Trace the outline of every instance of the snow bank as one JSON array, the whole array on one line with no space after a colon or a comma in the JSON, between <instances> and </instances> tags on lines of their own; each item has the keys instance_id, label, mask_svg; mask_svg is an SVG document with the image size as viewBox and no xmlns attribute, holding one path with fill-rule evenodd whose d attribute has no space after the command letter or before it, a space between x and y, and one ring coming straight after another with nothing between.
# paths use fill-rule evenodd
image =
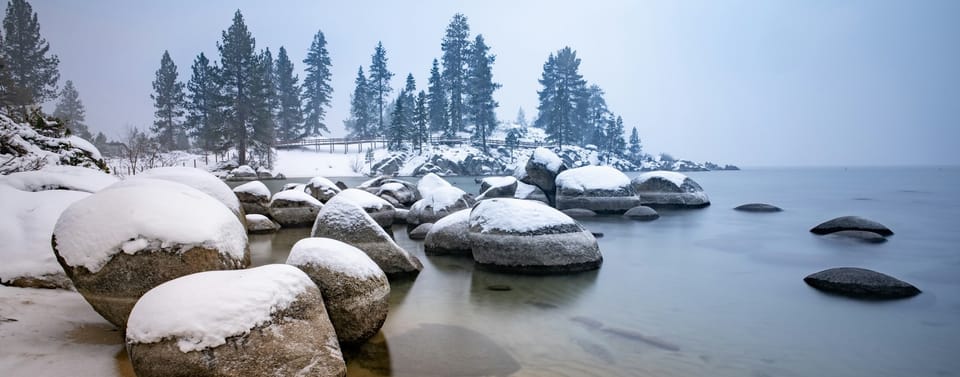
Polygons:
<instances>
[{"instance_id":1,"label":"snow bank","mask_svg":"<svg viewBox=\"0 0 960 377\"><path fill-rule=\"evenodd\" d=\"M270 197L271 193L265 184L260 181L250 181L252 182L245 183L234 188L233 191L236 192L249 193L249 194L261 197Z\"/></svg>"},{"instance_id":2,"label":"snow bank","mask_svg":"<svg viewBox=\"0 0 960 377\"><path fill-rule=\"evenodd\" d=\"M417 184L417 188L420 193L422 197L426 198L431 192L436 190L440 188L449 187L453 186L448 182L442 178L435 174L431 173L422 177Z\"/></svg>"},{"instance_id":3,"label":"snow bank","mask_svg":"<svg viewBox=\"0 0 960 377\"><path fill-rule=\"evenodd\" d=\"M555 182L558 187L580 191L595 190L615 190L631 186L630 178L618 170L608 166L586 166L583 167L566 170L557 175Z\"/></svg>"},{"instance_id":4,"label":"snow bank","mask_svg":"<svg viewBox=\"0 0 960 377\"><path fill-rule=\"evenodd\" d=\"M633 179L634 184L641 184L652 178L661 178L670 181L678 187L682 186L684 181L688 178L686 175L680 173L668 171L654 171L641 174Z\"/></svg>"},{"instance_id":5,"label":"snow bank","mask_svg":"<svg viewBox=\"0 0 960 377\"><path fill-rule=\"evenodd\" d=\"M238 199L231 189L222 181L213 175L201 169L186 167L161 167L148 170L137 175L141 177L168 180L181 183L196 189L213 197L225 205L233 212L239 214L240 212L240 204Z\"/></svg>"},{"instance_id":6,"label":"snow bank","mask_svg":"<svg viewBox=\"0 0 960 377\"><path fill-rule=\"evenodd\" d=\"M171 185L163 187L120 187L108 189L78 201L65 210L53 228L57 239L57 249L67 264L73 266L83 266L95 274L116 254L122 252L132 254L148 246L149 241L159 240L162 248L179 247L182 252L198 245L217 250L222 254L231 256L239 260L244 258L247 242L246 231L235 215L219 202L211 199L208 195L195 189Z\"/></svg>"},{"instance_id":7,"label":"snow bank","mask_svg":"<svg viewBox=\"0 0 960 377\"><path fill-rule=\"evenodd\" d=\"M63 270L56 260L50 242L57 220L65 209L75 202L88 197L89 193L75 191L59 190L32 192L21 191L7 186L0 185L0 223L0 239L4 240L0 252L0 281L7 282L20 277L38 277L46 275L63 275Z\"/></svg>"},{"instance_id":8,"label":"snow bank","mask_svg":"<svg viewBox=\"0 0 960 377\"><path fill-rule=\"evenodd\" d=\"M287 264L299 266L314 265L343 273L350 276L363 279L374 278L384 273L380 268L366 253L355 247L335 239L316 237L302 239L294 244L286 261Z\"/></svg>"},{"instance_id":9,"label":"snow bank","mask_svg":"<svg viewBox=\"0 0 960 377\"><path fill-rule=\"evenodd\" d=\"M116 182L117 178L98 170L80 167L64 165L48 165L40 170L13 173L5 176L0 176L0 183L22 191L65 190L81 191L90 193L98 191Z\"/></svg>"},{"instance_id":10,"label":"snow bank","mask_svg":"<svg viewBox=\"0 0 960 377\"><path fill-rule=\"evenodd\" d=\"M357 189L346 189L337 194L334 198L339 198L339 200L345 200L365 209L370 209L379 210L386 206L393 207L389 202L373 194L363 190Z\"/></svg>"},{"instance_id":11,"label":"snow bank","mask_svg":"<svg viewBox=\"0 0 960 377\"><path fill-rule=\"evenodd\" d=\"M563 163L562 159L553 152L548 149L541 147L537 147L531 155L531 159L535 162L544 165L549 170L553 172L557 172Z\"/></svg>"},{"instance_id":12,"label":"snow bank","mask_svg":"<svg viewBox=\"0 0 960 377\"><path fill-rule=\"evenodd\" d=\"M305 193L302 189L292 189L290 190L281 191L274 194L271 200L271 206L274 201L281 200L292 202L303 202L311 204L317 207L322 207L324 204L309 194Z\"/></svg>"},{"instance_id":13,"label":"snow bank","mask_svg":"<svg viewBox=\"0 0 960 377\"><path fill-rule=\"evenodd\" d=\"M248 333L251 329L269 322L273 313L287 308L303 293L316 284L298 268L287 265L275 264L244 270L200 272L169 281L152 289L142 296L132 310L127 326L126 336L128 343L155 343L167 338L175 338L181 352L199 351L225 344L227 338Z\"/></svg>"},{"instance_id":14,"label":"snow bank","mask_svg":"<svg viewBox=\"0 0 960 377\"><path fill-rule=\"evenodd\" d=\"M555 209L538 202L525 200L502 198L497 198L479 202L473 209L470 215L470 229L479 229L479 233L487 233L495 231L508 232L528 232L549 227L572 224L576 224L575 220Z\"/></svg>"},{"instance_id":15,"label":"snow bank","mask_svg":"<svg viewBox=\"0 0 960 377\"><path fill-rule=\"evenodd\" d=\"M354 177L363 176L369 166L365 162L365 153L331 153L306 150L277 150L277 156L273 170L282 173L288 177L313 177L317 176L334 177Z\"/></svg>"}]
</instances>

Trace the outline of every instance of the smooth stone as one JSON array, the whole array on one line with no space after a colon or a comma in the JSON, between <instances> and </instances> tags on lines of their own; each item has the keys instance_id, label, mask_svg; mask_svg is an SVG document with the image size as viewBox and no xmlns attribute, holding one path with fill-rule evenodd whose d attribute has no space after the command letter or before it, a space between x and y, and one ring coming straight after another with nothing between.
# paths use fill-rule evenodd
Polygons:
<instances>
[{"instance_id":1,"label":"smooth stone","mask_svg":"<svg viewBox=\"0 0 960 377\"><path fill-rule=\"evenodd\" d=\"M832 233L826 236L846 240L852 240L867 243L877 244L886 242L887 238L877 233L866 231L849 231L841 231Z\"/></svg>"},{"instance_id":2,"label":"smooth stone","mask_svg":"<svg viewBox=\"0 0 960 377\"><path fill-rule=\"evenodd\" d=\"M856 298L877 299L894 299L911 297L921 293L919 289L910 284L885 274L862 268L842 267L829 269L812 274L804 278L805 282L812 287L827 292Z\"/></svg>"},{"instance_id":3,"label":"smooth stone","mask_svg":"<svg viewBox=\"0 0 960 377\"><path fill-rule=\"evenodd\" d=\"M864 231L873 232L885 236L890 236L894 234L892 230L877 222L858 216L842 216L822 223L809 230L813 233L821 235L833 233L841 231L850 230Z\"/></svg>"},{"instance_id":4,"label":"smooth stone","mask_svg":"<svg viewBox=\"0 0 960 377\"><path fill-rule=\"evenodd\" d=\"M525 175L520 180L520 182L538 187L546 197L548 203L552 206L556 206L556 195L557 189L555 183L557 175L567 169L566 164L562 163L555 171L548 168L548 166L541 161L536 160L537 153L541 153L554 156L557 160L561 158L553 152L544 148L537 148L525 165Z\"/></svg>"},{"instance_id":5,"label":"smooth stone","mask_svg":"<svg viewBox=\"0 0 960 377\"><path fill-rule=\"evenodd\" d=\"M424 242L424 252L431 255L471 255L471 241L469 231L469 219L470 209L465 209L456 212L440 220L432 226L430 230L426 235Z\"/></svg>"},{"instance_id":6,"label":"smooth stone","mask_svg":"<svg viewBox=\"0 0 960 377\"><path fill-rule=\"evenodd\" d=\"M614 168L607 166L586 166L565 170L556 176L556 208L560 210L575 208L581 208L588 209L601 214L622 214L628 210L641 204L639 198L635 193L630 180L625 174ZM613 185L614 182L620 182L620 185Z\"/></svg>"},{"instance_id":7,"label":"smooth stone","mask_svg":"<svg viewBox=\"0 0 960 377\"><path fill-rule=\"evenodd\" d=\"M246 216L247 232L253 234L258 234L273 233L279 230L281 226L265 216L257 214L247 214Z\"/></svg>"},{"instance_id":8,"label":"smooth stone","mask_svg":"<svg viewBox=\"0 0 960 377\"><path fill-rule=\"evenodd\" d=\"M487 286L487 289L493 291L511 291L512 289L513 288L508 285L507 285L493 284L495 285L491 285Z\"/></svg>"},{"instance_id":9,"label":"smooth stone","mask_svg":"<svg viewBox=\"0 0 960 377\"><path fill-rule=\"evenodd\" d=\"M582 208L571 208L569 209L565 209L561 211L568 216L572 218L584 218L593 217L597 216L597 213L591 210Z\"/></svg>"},{"instance_id":10,"label":"smooth stone","mask_svg":"<svg viewBox=\"0 0 960 377\"><path fill-rule=\"evenodd\" d=\"M660 216L657 211L652 208L645 206L637 206L628 210L623 216L630 219L640 221L650 221L658 219Z\"/></svg>"},{"instance_id":11,"label":"smooth stone","mask_svg":"<svg viewBox=\"0 0 960 377\"><path fill-rule=\"evenodd\" d=\"M417 226L417 227L410 231L408 237L413 240L424 240L432 227L433 227L433 223L425 223Z\"/></svg>"},{"instance_id":12,"label":"smooth stone","mask_svg":"<svg viewBox=\"0 0 960 377\"><path fill-rule=\"evenodd\" d=\"M632 179L631 181L635 191L639 198L642 205L658 208L703 208L710 205L710 201L703 189L696 181L680 173L658 171L643 174ZM682 178L681 184L677 185L670 177Z\"/></svg>"},{"instance_id":13,"label":"smooth stone","mask_svg":"<svg viewBox=\"0 0 960 377\"><path fill-rule=\"evenodd\" d=\"M783 210L776 206L764 203L750 203L748 204L744 204L734 208L736 210L745 212L766 213L775 212L779 212Z\"/></svg>"}]
</instances>

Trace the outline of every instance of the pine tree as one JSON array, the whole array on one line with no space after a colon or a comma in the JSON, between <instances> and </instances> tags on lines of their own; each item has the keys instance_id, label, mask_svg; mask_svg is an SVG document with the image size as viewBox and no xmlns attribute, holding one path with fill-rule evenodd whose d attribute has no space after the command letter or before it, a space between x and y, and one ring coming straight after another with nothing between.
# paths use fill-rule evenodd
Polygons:
<instances>
[{"instance_id":1,"label":"pine tree","mask_svg":"<svg viewBox=\"0 0 960 377\"><path fill-rule=\"evenodd\" d=\"M235 14L231 25L227 30L222 32L222 42L218 44L222 69L222 88L226 107L223 133L226 139L237 149L238 163L242 165L247 163L247 150L249 146L253 118L252 113L254 106L251 90L252 80L260 73L255 52L255 41L244 22L242 15L238 9Z\"/></svg>"},{"instance_id":2,"label":"pine tree","mask_svg":"<svg viewBox=\"0 0 960 377\"><path fill-rule=\"evenodd\" d=\"M152 84L154 91L150 98L154 100L155 114L155 120L150 131L157 135L158 142L162 150L172 150L176 148L176 137L183 131L181 122L184 112L185 99L184 94L184 84L178 80L177 68L167 51L164 51L160 66L155 75L155 79Z\"/></svg>"},{"instance_id":3,"label":"pine tree","mask_svg":"<svg viewBox=\"0 0 960 377\"><path fill-rule=\"evenodd\" d=\"M3 22L3 35L2 50L4 81L0 88L4 90L0 95L6 105L19 107L22 115L27 116L27 106L40 104L57 96L58 68L59 60L56 55L49 55L49 44L40 34L40 27L37 15L33 10L31 5L24 0L11 0L8 4Z\"/></svg>"},{"instance_id":4,"label":"pine tree","mask_svg":"<svg viewBox=\"0 0 960 377\"><path fill-rule=\"evenodd\" d=\"M470 90L468 98L469 119L475 124L473 138L479 140L484 153L488 154L487 139L497 125L495 109L499 106L493 98L493 92L502 86L498 83L493 83L492 66L495 60L495 56L489 53L489 48L486 44L482 35L477 35L474 41L468 65L468 86Z\"/></svg>"},{"instance_id":5,"label":"pine tree","mask_svg":"<svg viewBox=\"0 0 960 377\"><path fill-rule=\"evenodd\" d=\"M222 105L219 78L219 68L211 65L209 59L201 52L195 59L191 67L192 75L186 86L188 92L186 106L187 111L185 127L199 143L199 147L208 151L223 152L224 148Z\"/></svg>"},{"instance_id":6,"label":"pine tree","mask_svg":"<svg viewBox=\"0 0 960 377\"><path fill-rule=\"evenodd\" d=\"M642 150L641 141L638 135L637 128L634 126L632 129L629 139L629 158L635 163L639 162L642 155Z\"/></svg>"},{"instance_id":7,"label":"pine tree","mask_svg":"<svg viewBox=\"0 0 960 377\"><path fill-rule=\"evenodd\" d=\"M587 89L588 96L587 103L587 121L588 129L584 132L583 145L593 144L601 151L605 151L610 150L610 145L606 130L607 121L612 116L607 106L604 96L603 90L597 85L590 85Z\"/></svg>"},{"instance_id":8,"label":"pine tree","mask_svg":"<svg viewBox=\"0 0 960 377\"><path fill-rule=\"evenodd\" d=\"M345 127L349 132L350 136L356 138L370 138L376 136L374 118L374 107L371 102L372 96L362 66L358 68L357 78L355 80L355 89L351 97L351 108L350 110L351 118L345 121Z\"/></svg>"},{"instance_id":9,"label":"pine tree","mask_svg":"<svg viewBox=\"0 0 960 377\"><path fill-rule=\"evenodd\" d=\"M408 76L406 77L405 86L399 100L402 100L406 102L403 106L406 112L405 119L407 122L406 126L408 130L408 134L412 137L416 132L415 120L416 90L416 83L412 73L408 73Z\"/></svg>"},{"instance_id":10,"label":"pine tree","mask_svg":"<svg viewBox=\"0 0 960 377\"><path fill-rule=\"evenodd\" d=\"M428 82L428 100L430 132L445 132L445 137L449 126L447 115L447 100L445 91L439 68L437 59L433 59L432 65Z\"/></svg>"},{"instance_id":11,"label":"pine tree","mask_svg":"<svg viewBox=\"0 0 960 377\"><path fill-rule=\"evenodd\" d=\"M449 92L449 126L446 135L451 136L463 130L465 109L464 102L464 95L466 91L466 65L469 58L469 27L466 17L462 14L456 13L447 28L441 46L442 50L443 80L446 88Z\"/></svg>"},{"instance_id":12,"label":"pine tree","mask_svg":"<svg viewBox=\"0 0 960 377\"><path fill-rule=\"evenodd\" d=\"M624 140L624 127L622 117L618 116L616 119L609 122L610 126L605 132L607 139L605 143L608 147L608 151L617 156L623 156L627 146Z\"/></svg>"},{"instance_id":13,"label":"pine tree","mask_svg":"<svg viewBox=\"0 0 960 377\"><path fill-rule=\"evenodd\" d=\"M96 136L91 140L95 147L102 152L107 152L107 146L108 142L106 136L101 132L97 132Z\"/></svg>"},{"instance_id":14,"label":"pine tree","mask_svg":"<svg viewBox=\"0 0 960 377\"><path fill-rule=\"evenodd\" d=\"M305 135L319 136L324 132L329 134L329 130L324 122L326 108L330 107L333 90L330 84L332 74L330 70L331 64L329 53L326 48L326 40L322 31L318 31L314 38L307 55L303 62L307 73L303 86L303 99L304 113L306 118L304 123Z\"/></svg>"},{"instance_id":15,"label":"pine tree","mask_svg":"<svg viewBox=\"0 0 960 377\"><path fill-rule=\"evenodd\" d=\"M394 108L390 115L390 126L387 130L386 134L389 150L399 150L403 147L403 142L409 138L408 127L407 111L405 108L406 101L398 98L394 105Z\"/></svg>"},{"instance_id":16,"label":"pine tree","mask_svg":"<svg viewBox=\"0 0 960 377\"><path fill-rule=\"evenodd\" d=\"M429 136L428 129L428 123L427 94L421 90L418 95L417 94L413 119L415 127L415 132L412 138L413 143L417 146L418 153L422 153L423 144L426 143Z\"/></svg>"},{"instance_id":17,"label":"pine tree","mask_svg":"<svg viewBox=\"0 0 960 377\"><path fill-rule=\"evenodd\" d=\"M374 53L371 58L371 64L369 70L369 76L368 85L374 108L375 107L374 111L377 115L377 134L384 134L386 130L384 123L384 107L387 98L392 90L389 83L394 74L389 71L387 67L387 62L386 51L383 47L382 42L379 41Z\"/></svg>"},{"instance_id":18,"label":"pine tree","mask_svg":"<svg viewBox=\"0 0 960 377\"><path fill-rule=\"evenodd\" d=\"M272 55L269 49L265 49L257 57L255 62L257 70L251 81L252 112L251 110L252 119L251 146L262 164L272 168L272 149L276 138L275 133L276 128L275 117L275 111L277 103L276 96L276 81L274 77L274 68Z\"/></svg>"},{"instance_id":19,"label":"pine tree","mask_svg":"<svg viewBox=\"0 0 960 377\"><path fill-rule=\"evenodd\" d=\"M293 140L305 134L303 127L303 122L302 103L300 97L300 87L298 83L298 76L293 74L294 67L287 54L285 48L281 46L278 53L275 69L275 73L277 84L277 103L278 107L276 119L277 125L277 135L280 140L289 141Z\"/></svg>"},{"instance_id":20,"label":"pine tree","mask_svg":"<svg viewBox=\"0 0 960 377\"><path fill-rule=\"evenodd\" d=\"M539 99L537 125L546 129L549 140L557 143L559 149L566 143L577 143L582 142L583 132L588 126L588 105L589 93L586 86L586 82L578 72L580 60L569 46L550 55L544 66L544 71L540 82L543 87L538 93Z\"/></svg>"},{"instance_id":21,"label":"pine tree","mask_svg":"<svg viewBox=\"0 0 960 377\"><path fill-rule=\"evenodd\" d=\"M526 114L521 106L518 111L517 116L516 123L520 126L524 128L528 128L528 123L526 118Z\"/></svg>"},{"instance_id":22,"label":"pine tree","mask_svg":"<svg viewBox=\"0 0 960 377\"><path fill-rule=\"evenodd\" d=\"M60 99L52 115L66 122L66 126L73 134L89 141L92 137L89 131L87 125L84 124L85 118L85 109L79 97L79 93L71 80L67 80L61 92Z\"/></svg>"}]
</instances>

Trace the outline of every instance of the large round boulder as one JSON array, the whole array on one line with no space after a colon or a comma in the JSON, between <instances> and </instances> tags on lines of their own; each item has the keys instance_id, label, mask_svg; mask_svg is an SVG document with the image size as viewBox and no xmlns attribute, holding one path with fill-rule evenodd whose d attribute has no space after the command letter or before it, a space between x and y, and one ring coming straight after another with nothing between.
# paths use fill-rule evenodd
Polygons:
<instances>
[{"instance_id":1,"label":"large round boulder","mask_svg":"<svg viewBox=\"0 0 960 377\"><path fill-rule=\"evenodd\" d=\"M427 191L423 198L412 206L408 212L407 221L408 226L426 223L434 223L446 216L457 211L471 207L474 203L473 198L462 190L456 187L450 186L443 186Z\"/></svg>"},{"instance_id":2,"label":"large round boulder","mask_svg":"<svg viewBox=\"0 0 960 377\"><path fill-rule=\"evenodd\" d=\"M820 235L828 234L843 231L863 231L876 233L883 236L892 236L894 232L882 224L859 216L842 216L822 223L809 230L813 233Z\"/></svg>"},{"instance_id":3,"label":"large round boulder","mask_svg":"<svg viewBox=\"0 0 960 377\"><path fill-rule=\"evenodd\" d=\"M147 292L133 309L126 331L127 351L137 377L268 376L346 376L346 368L338 342L318 286L302 271L290 265L268 265L247 270L202 272L167 282Z\"/></svg>"},{"instance_id":4,"label":"large round boulder","mask_svg":"<svg viewBox=\"0 0 960 377\"><path fill-rule=\"evenodd\" d=\"M616 214L621 214L640 204L640 200L635 194L629 178L618 170L608 166L585 166L566 170L558 174L556 178L556 208L561 210L575 208L582 208L591 210L597 213Z\"/></svg>"},{"instance_id":5,"label":"large round boulder","mask_svg":"<svg viewBox=\"0 0 960 377\"><path fill-rule=\"evenodd\" d=\"M683 208L702 208L710 205L709 198L698 183L681 173L665 171L655 171L642 174L632 179L631 183L640 200L640 204L652 207Z\"/></svg>"},{"instance_id":6,"label":"large round boulder","mask_svg":"<svg viewBox=\"0 0 960 377\"><path fill-rule=\"evenodd\" d=\"M412 240L424 240L429 231L433 227L433 223L425 223L419 225L415 228L409 232L408 237Z\"/></svg>"},{"instance_id":7,"label":"large round boulder","mask_svg":"<svg viewBox=\"0 0 960 377\"><path fill-rule=\"evenodd\" d=\"M242 222L245 214L236 195L225 183L215 176L206 171L200 169L187 167L160 167L147 170L137 175L136 178L149 178L177 182L196 189L209 195L222 203L236 215Z\"/></svg>"},{"instance_id":8,"label":"large round boulder","mask_svg":"<svg viewBox=\"0 0 960 377\"><path fill-rule=\"evenodd\" d=\"M424 250L426 254L443 255L471 255L471 241L469 227L470 209L463 209L441 219L431 227L424 240Z\"/></svg>"},{"instance_id":9,"label":"large round boulder","mask_svg":"<svg viewBox=\"0 0 960 377\"><path fill-rule=\"evenodd\" d=\"M919 289L912 285L903 281L882 273L862 268L843 267L829 269L812 274L804 278L805 282L812 287L823 291L856 298L877 299L893 299L911 297L921 293Z\"/></svg>"},{"instance_id":10,"label":"large round boulder","mask_svg":"<svg viewBox=\"0 0 960 377\"><path fill-rule=\"evenodd\" d=\"M658 219L660 216L658 212L652 208L645 206L638 206L628 210L628 211L624 213L624 217L634 220L641 221L650 221Z\"/></svg>"},{"instance_id":11,"label":"large round boulder","mask_svg":"<svg viewBox=\"0 0 960 377\"><path fill-rule=\"evenodd\" d=\"M764 213L780 212L783 210L776 206L770 204L762 203L748 203L735 207L734 210L745 212Z\"/></svg>"},{"instance_id":12,"label":"large round boulder","mask_svg":"<svg viewBox=\"0 0 960 377\"><path fill-rule=\"evenodd\" d=\"M306 191L319 201L325 203L334 196L341 192L341 190L335 183L324 177L314 177L305 186Z\"/></svg>"},{"instance_id":13,"label":"large round boulder","mask_svg":"<svg viewBox=\"0 0 960 377\"><path fill-rule=\"evenodd\" d=\"M423 267L419 259L396 244L383 228L368 214L360 207L352 202L337 195L322 208L317 216L311 232L311 237L322 237L335 239L356 247L364 252L389 276L417 274Z\"/></svg>"},{"instance_id":14,"label":"large round boulder","mask_svg":"<svg viewBox=\"0 0 960 377\"><path fill-rule=\"evenodd\" d=\"M556 206L556 188L555 181L558 174L567 169L561 158L553 152L545 148L539 147L534 150L525 166L525 169L519 178L521 182L538 187L546 197L548 203L552 206Z\"/></svg>"},{"instance_id":15,"label":"large round boulder","mask_svg":"<svg viewBox=\"0 0 960 377\"><path fill-rule=\"evenodd\" d=\"M515 197L519 181L515 177L509 176L504 177L487 177L482 180L480 186L480 195L477 200L499 197L505 197L510 198Z\"/></svg>"},{"instance_id":16,"label":"large round boulder","mask_svg":"<svg viewBox=\"0 0 960 377\"><path fill-rule=\"evenodd\" d=\"M303 270L319 287L337 335L339 342L356 344L365 341L377 333L385 321L388 312L390 288L386 275L363 251L337 240L326 238L307 238L299 241L293 246L286 262Z\"/></svg>"},{"instance_id":17,"label":"large round boulder","mask_svg":"<svg viewBox=\"0 0 960 377\"><path fill-rule=\"evenodd\" d=\"M270 191L265 184L260 181L251 181L235 187L233 190L243 209L246 214L252 214L265 215L269 214L269 208L271 197Z\"/></svg>"},{"instance_id":18,"label":"large round boulder","mask_svg":"<svg viewBox=\"0 0 960 377\"><path fill-rule=\"evenodd\" d=\"M277 231L281 228L279 224L263 215L255 214L248 214L246 217L246 224L248 233L255 234L273 233Z\"/></svg>"},{"instance_id":19,"label":"large round boulder","mask_svg":"<svg viewBox=\"0 0 960 377\"><path fill-rule=\"evenodd\" d=\"M417 185L417 189L422 199L423 198L437 189L442 188L451 187L452 185L448 182L436 174L430 173L425 175L418 181Z\"/></svg>"},{"instance_id":20,"label":"large round boulder","mask_svg":"<svg viewBox=\"0 0 960 377\"><path fill-rule=\"evenodd\" d=\"M298 188L281 191L274 194L270 204L270 217L277 221L281 226L288 227L298 227L309 226L313 224L319 211L324 206L320 201Z\"/></svg>"},{"instance_id":21,"label":"large round boulder","mask_svg":"<svg viewBox=\"0 0 960 377\"><path fill-rule=\"evenodd\" d=\"M574 220L556 209L533 202L515 199L499 198L478 202L469 215L469 228L473 258L479 265L496 270L529 273L549 273L572 272L596 269L602 264L602 257L595 237Z\"/></svg>"},{"instance_id":22,"label":"large round boulder","mask_svg":"<svg viewBox=\"0 0 960 377\"><path fill-rule=\"evenodd\" d=\"M47 165L39 170L35 170L16 172L6 175L0 175L0 185L5 185L21 191L32 192L55 190L75 191L93 193L101 190L117 182L117 178L100 170L68 165Z\"/></svg>"},{"instance_id":23,"label":"large round boulder","mask_svg":"<svg viewBox=\"0 0 960 377\"><path fill-rule=\"evenodd\" d=\"M381 182L383 183L373 191L374 194L388 201L395 202L402 206L409 206L421 199L419 192L416 186L409 182L397 179L388 179Z\"/></svg>"},{"instance_id":24,"label":"large round boulder","mask_svg":"<svg viewBox=\"0 0 960 377\"><path fill-rule=\"evenodd\" d=\"M123 327L134 304L144 293L160 284L178 277L202 271L247 268L250 261L245 227L227 208L209 196L197 190L173 182L161 187L141 186L113 187L99 192L75 203L65 210L55 225L53 233L53 248L59 262L77 289L99 314L115 325Z\"/></svg>"},{"instance_id":25,"label":"large round boulder","mask_svg":"<svg viewBox=\"0 0 960 377\"><path fill-rule=\"evenodd\" d=\"M394 222L396 211L394 206L384 199L366 191L357 189L346 189L335 196L341 199L348 201L360 207L366 212L382 227L389 230Z\"/></svg>"}]
</instances>

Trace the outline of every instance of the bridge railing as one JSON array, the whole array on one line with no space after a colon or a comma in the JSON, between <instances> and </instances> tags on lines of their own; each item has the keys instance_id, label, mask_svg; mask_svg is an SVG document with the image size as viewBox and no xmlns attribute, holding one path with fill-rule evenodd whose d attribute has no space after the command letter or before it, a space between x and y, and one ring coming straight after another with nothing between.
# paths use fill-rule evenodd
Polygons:
<instances>
[{"instance_id":1,"label":"bridge railing","mask_svg":"<svg viewBox=\"0 0 960 377\"><path fill-rule=\"evenodd\" d=\"M276 148L316 147L318 149L323 146L329 146L332 152L335 146L344 146L344 152L346 153L350 145L358 145L358 152L363 151L363 145L369 145L371 150L379 146L386 146L389 141L385 138L309 138L292 141L278 141L275 145ZM476 145L480 145L479 141L468 138L434 138L432 137L427 140L427 144L460 145L467 144ZM496 147L509 145L505 139L487 139L487 145ZM532 148L546 145L545 143L539 142L520 142L515 146L523 148Z\"/></svg>"}]
</instances>

